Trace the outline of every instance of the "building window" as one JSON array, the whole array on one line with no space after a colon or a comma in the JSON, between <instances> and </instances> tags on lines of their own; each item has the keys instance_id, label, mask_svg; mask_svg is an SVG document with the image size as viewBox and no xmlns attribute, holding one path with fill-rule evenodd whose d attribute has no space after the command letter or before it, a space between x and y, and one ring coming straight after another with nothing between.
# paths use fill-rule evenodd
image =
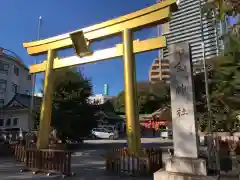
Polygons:
<instances>
[{"instance_id":1,"label":"building window","mask_svg":"<svg viewBox=\"0 0 240 180\"><path fill-rule=\"evenodd\" d=\"M17 126L18 124L18 118L14 118L13 121L13 126Z\"/></svg>"},{"instance_id":2,"label":"building window","mask_svg":"<svg viewBox=\"0 0 240 180\"><path fill-rule=\"evenodd\" d=\"M161 69L170 69L170 67L166 65L164 66L162 66Z\"/></svg>"},{"instance_id":3,"label":"building window","mask_svg":"<svg viewBox=\"0 0 240 180\"><path fill-rule=\"evenodd\" d=\"M160 78L151 78L152 83L153 82L157 82L160 81Z\"/></svg>"},{"instance_id":4,"label":"building window","mask_svg":"<svg viewBox=\"0 0 240 180\"><path fill-rule=\"evenodd\" d=\"M1 62L0 63L0 72L3 73L8 74L9 66L8 64Z\"/></svg>"},{"instance_id":5,"label":"building window","mask_svg":"<svg viewBox=\"0 0 240 180\"><path fill-rule=\"evenodd\" d=\"M152 70L156 70L159 69L159 66L152 66Z\"/></svg>"},{"instance_id":6,"label":"building window","mask_svg":"<svg viewBox=\"0 0 240 180\"><path fill-rule=\"evenodd\" d=\"M0 99L0 107L3 107L4 105L4 99Z\"/></svg>"},{"instance_id":7,"label":"building window","mask_svg":"<svg viewBox=\"0 0 240 180\"><path fill-rule=\"evenodd\" d=\"M17 76L19 76L19 68L15 66L14 67L14 74Z\"/></svg>"},{"instance_id":8,"label":"building window","mask_svg":"<svg viewBox=\"0 0 240 180\"><path fill-rule=\"evenodd\" d=\"M7 81L2 79L0 79L0 92L6 92Z\"/></svg>"},{"instance_id":9,"label":"building window","mask_svg":"<svg viewBox=\"0 0 240 180\"><path fill-rule=\"evenodd\" d=\"M4 119L0 119L0 126L4 126Z\"/></svg>"},{"instance_id":10,"label":"building window","mask_svg":"<svg viewBox=\"0 0 240 180\"><path fill-rule=\"evenodd\" d=\"M160 62L163 64L169 64L169 60L165 59L164 59Z\"/></svg>"},{"instance_id":11,"label":"building window","mask_svg":"<svg viewBox=\"0 0 240 180\"><path fill-rule=\"evenodd\" d=\"M18 85L14 84L12 84L12 92L14 93L18 93Z\"/></svg>"},{"instance_id":12,"label":"building window","mask_svg":"<svg viewBox=\"0 0 240 180\"><path fill-rule=\"evenodd\" d=\"M165 81L170 81L170 76L166 77L161 78Z\"/></svg>"},{"instance_id":13,"label":"building window","mask_svg":"<svg viewBox=\"0 0 240 180\"><path fill-rule=\"evenodd\" d=\"M159 72L151 72L151 75L154 76L155 75L159 75Z\"/></svg>"},{"instance_id":14,"label":"building window","mask_svg":"<svg viewBox=\"0 0 240 180\"><path fill-rule=\"evenodd\" d=\"M168 71L164 71L163 70L162 75L170 75L170 72Z\"/></svg>"},{"instance_id":15,"label":"building window","mask_svg":"<svg viewBox=\"0 0 240 180\"><path fill-rule=\"evenodd\" d=\"M28 75L27 78L27 80L31 80L31 75Z\"/></svg>"},{"instance_id":16,"label":"building window","mask_svg":"<svg viewBox=\"0 0 240 180\"><path fill-rule=\"evenodd\" d=\"M162 26L161 29L162 27L162 32L164 35L169 33L170 32L169 28L170 30L169 26L169 22L166 23L161 25Z\"/></svg>"},{"instance_id":17,"label":"building window","mask_svg":"<svg viewBox=\"0 0 240 180\"><path fill-rule=\"evenodd\" d=\"M10 126L11 124L11 119L9 119L11 118L7 119L6 124L6 126Z\"/></svg>"}]
</instances>

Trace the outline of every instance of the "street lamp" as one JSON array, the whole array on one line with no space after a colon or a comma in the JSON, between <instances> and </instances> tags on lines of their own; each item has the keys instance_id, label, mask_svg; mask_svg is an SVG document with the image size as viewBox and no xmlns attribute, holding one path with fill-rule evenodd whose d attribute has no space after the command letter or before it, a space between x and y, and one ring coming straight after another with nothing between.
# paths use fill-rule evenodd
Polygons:
<instances>
[{"instance_id":1,"label":"street lamp","mask_svg":"<svg viewBox=\"0 0 240 180\"><path fill-rule=\"evenodd\" d=\"M211 156L212 154L212 150L215 150L215 155L216 165L218 173L220 173L220 169L219 154L218 155L219 149L219 145L218 138L214 141L213 131L212 124L213 116L211 106L211 102L209 90L209 86L208 81L209 83L208 76L208 71L205 54L204 31L203 33L202 11L200 9L201 17L200 21L201 23L201 30L202 44L203 60L202 58L203 63L204 77L205 82L206 100L208 115L208 160L210 165L212 160ZM217 27L217 22L215 18L215 32L217 49L217 55L219 55L219 47ZM200 8L201 8L202 8L201 1L200 4ZM215 17L215 15L213 11L213 16ZM213 144L215 144L215 148L214 146ZM219 176L218 177L219 179Z\"/></svg>"}]
</instances>

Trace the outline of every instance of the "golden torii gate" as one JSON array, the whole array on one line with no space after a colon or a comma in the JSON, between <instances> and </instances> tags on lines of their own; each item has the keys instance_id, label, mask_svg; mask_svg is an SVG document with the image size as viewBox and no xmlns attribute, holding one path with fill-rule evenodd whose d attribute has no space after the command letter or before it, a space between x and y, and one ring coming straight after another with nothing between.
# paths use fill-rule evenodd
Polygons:
<instances>
[{"instance_id":1,"label":"golden torii gate","mask_svg":"<svg viewBox=\"0 0 240 180\"><path fill-rule=\"evenodd\" d=\"M39 149L48 148L50 127L52 110L52 92L53 88L51 83L53 70L55 69L79 65L123 56L124 60L125 103L128 144L130 151L135 154L138 154L140 149L140 134L136 94L136 75L134 54L157 49L162 48L166 46L166 40L164 36L154 38L140 41L138 40L133 40L132 32L144 28L168 22L172 11L176 9L176 0L166 0L146 8L115 19L111 20L79 30L73 32L50 38L33 42L23 43L23 47L27 48L28 54L33 56L48 53L47 60L46 60L39 64L30 65L30 73L34 73L45 72L44 89L44 95L41 110L39 136L37 146ZM108 38L114 35L119 35L122 34L123 40L123 44L118 44L114 47L93 52L90 51L88 47L89 43L102 39ZM67 48L74 48L76 56L60 59L56 57L56 50L65 49Z\"/></svg>"}]
</instances>

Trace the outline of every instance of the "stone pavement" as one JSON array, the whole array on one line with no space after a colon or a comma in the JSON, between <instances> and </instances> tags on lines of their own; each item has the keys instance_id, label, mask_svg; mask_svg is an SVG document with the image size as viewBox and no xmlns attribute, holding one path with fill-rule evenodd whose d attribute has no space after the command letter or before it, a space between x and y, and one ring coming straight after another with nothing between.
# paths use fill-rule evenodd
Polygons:
<instances>
[{"instance_id":1,"label":"stone pavement","mask_svg":"<svg viewBox=\"0 0 240 180\"><path fill-rule=\"evenodd\" d=\"M104 150L96 152L96 150L87 150L85 151L79 152L74 155L72 161L72 171L76 173L76 175L72 177L68 177L68 179L75 180L112 180L112 179L116 180L120 179L131 180L140 179L145 180L149 180L153 179L151 177L147 178L138 178L122 176L116 175L105 171L104 157L99 154L104 151ZM15 163L14 159L0 159L0 179L3 180L21 180L19 179L26 180L31 179L35 180L54 179L62 179L61 176L56 175L52 176L49 177L44 174L33 175L31 172L28 172L20 173L20 171L23 167L24 166L19 163Z\"/></svg>"},{"instance_id":2,"label":"stone pavement","mask_svg":"<svg viewBox=\"0 0 240 180\"><path fill-rule=\"evenodd\" d=\"M73 159L72 162L72 170L77 173L76 176L71 178L71 179L82 180L108 180L112 180L112 179L116 180L120 179L131 180L138 179L147 180L151 180L152 178L153 177L145 178L136 178L116 175L111 173L106 172L105 167L105 163L103 155L104 151L105 150L100 151L92 150L87 150L89 151L80 152L75 154Z\"/></svg>"},{"instance_id":3,"label":"stone pavement","mask_svg":"<svg viewBox=\"0 0 240 180\"><path fill-rule=\"evenodd\" d=\"M126 177L113 174L106 172L105 167L105 162L103 156L107 150L114 147L114 142L111 143L107 142L107 144L103 143L102 145L98 144L93 144L87 147L87 149L83 149L74 154L72 158L72 171L76 173L76 176L67 178L69 179L76 180L120 180L118 179L133 180L137 179L140 180L152 180L153 177L144 178L140 178ZM11 159L7 159L0 156L0 180L31 180L58 179L63 179L59 176L47 177L45 174L33 175L30 172L20 173L20 171L24 166ZM237 180L237 177L228 173L225 177L221 176L221 180ZM157 146L165 149L169 148L170 143L166 142L162 143L160 140ZM168 158L168 154L165 152L163 155L163 162ZM153 147L157 144L147 143L142 146L151 146ZM124 142L123 142L118 145L121 146ZM115 141L115 145L117 144Z\"/></svg>"},{"instance_id":4,"label":"stone pavement","mask_svg":"<svg viewBox=\"0 0 240 180\"><path fill-rule=\"evenodd\" d=\"M109 173L105 171L103 153L106 151L103 149L101 150L83 150L80 152L75 153L72 160L72 169L76 174L77 175L73 177L69 177L66 179L75 180L113 180L111 179L118 180L120 179L125 180L151 180L154 178L150 177L141 178L139 177L127 177L121 176L114 174ZM12 159L7 159L2 158L1 160L0 158L0 179L3 180L31 180L58 179L63 179L59 176L55 176L47 177L46 175L42 174L37 175L33 175L30 172L20 173L20 169L24 166L18 163L17 163ZM230 173L226 175L221 177L221 180L237 180L236 176ZM163 159L165 160L169 156L165 153Z\"/></svg>"},{"instance_id":5,"label":"stone pavement","mask_svg":"<svg viewBox=\"0 0 240 180\"><path fill-rule=\"evenodd\" d=\"M26 180L37 180L52 179L49 177L47 177L43 175L32 175L32 173L20 173L20 171L23 167L23 165L19 163L15 163L17 162L12 158L7 158L1 157L0 160L0 179L3 180L21 180L19 179Z\"/></svg>"}]
</instances>

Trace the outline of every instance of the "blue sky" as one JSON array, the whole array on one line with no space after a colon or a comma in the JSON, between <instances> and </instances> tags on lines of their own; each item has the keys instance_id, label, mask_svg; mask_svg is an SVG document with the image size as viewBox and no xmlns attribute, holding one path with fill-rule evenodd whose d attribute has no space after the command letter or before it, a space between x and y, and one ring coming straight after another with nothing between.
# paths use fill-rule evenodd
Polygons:
<instances>
[{"instance_id":1,"label":"blue sky","mask_svg":"<svg viewBox=\"0 0 240 180\"><path fill-rule=\"evenodd\" d=\"M155 0L93 0L89 1L85 0L40 0L36 1L30 0L7 0L1 2L1 8L0 15L1 19L0 34L0 46L11 50L18 54L28 66L34 62L35 57L30 57L22 45L21 43L36 40L38 21L39 16L42 16L43 21L42 23L40 35L41 39L65 33L120 16L146 7L155 3ZM94 64L89 64L81 66L82 69L85 76L91 79L96 94L103 93L103 88L105 83L109 84L109 91L110 95L116 95L124 88L123 73L123 66L121 58L108 61L104 61ZM151 65L153 59L157 57L157 51L154 51L136 55L137 77L138 81L148 80L148 70ZM152 28L141 32L136 32L134 35L136 39L144 39L156 36L157 32L156 28ZM94 49L109 47L122 40L119 38L115 38L108 41L92 45ZM37 91L40 87L40 80L42 76L38 75ZM39 62L45 58L43 57L36 57ZM59 55L69 55L69 52L64 52Z\"/></svg>"}]
</instances>

